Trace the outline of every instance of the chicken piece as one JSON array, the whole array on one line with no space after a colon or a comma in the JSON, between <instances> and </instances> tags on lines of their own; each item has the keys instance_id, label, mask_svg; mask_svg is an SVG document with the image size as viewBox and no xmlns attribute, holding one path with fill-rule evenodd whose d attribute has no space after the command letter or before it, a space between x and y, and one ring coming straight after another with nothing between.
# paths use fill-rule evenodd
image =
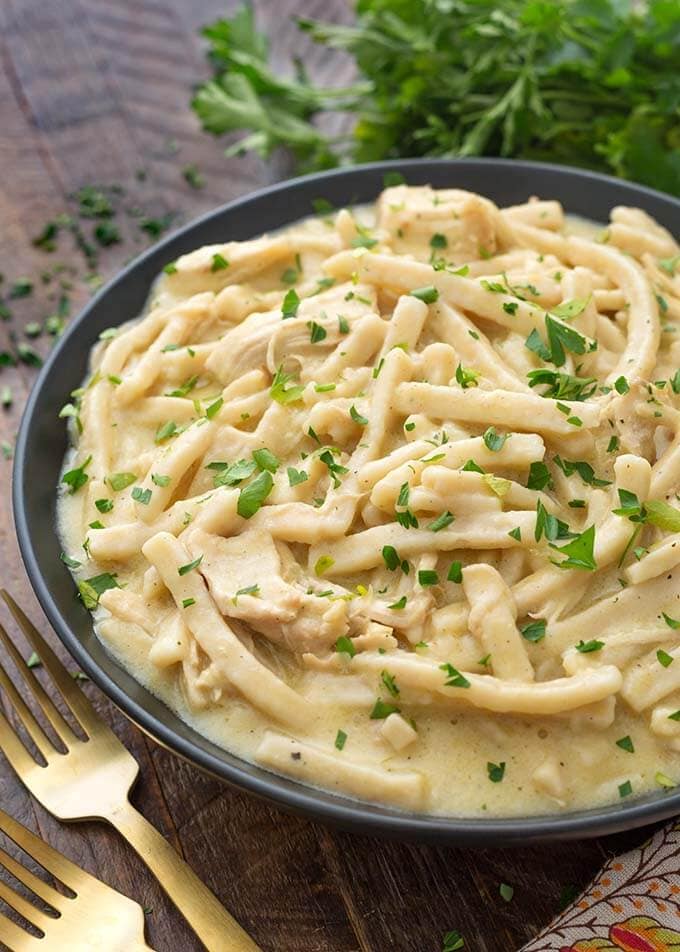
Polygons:
<instances>
[{"instance_id":1,"label":"chicken piece","mask_svg":"<svg viewBox=\"0 0 680 952\"><path fill-rule=\"evenodd\" d=\"M342 636L348 633L347 601L330 599L307 593L307 581L287 581L282 576L282 560L271 535L262 529L250 529L230 538L224 538L196 529L189 535L188 544L193 559L202 556L199 570L204 577L219 609L225 617L239 619L271 641L282 644L294 652L327 650Z\"/></svg>"},{"instance_id":2,"label":"chicken piece","mask_svg":"<svg viewBox=\"0 0 680 952\"><path fill-rule=\"evenodd\" d=\"M477 195L458 189L433 190L430 186L414 187L400 185L383 191L377 205L377 226L388 233L391 246L399 254L412 254L422 260L429 260L431 252L430 242L434 234L443 236L438 254L449 262L460 263L496 254L506 243L505 236L507 230L495 205Z\"/></svg>"}]
</instances>

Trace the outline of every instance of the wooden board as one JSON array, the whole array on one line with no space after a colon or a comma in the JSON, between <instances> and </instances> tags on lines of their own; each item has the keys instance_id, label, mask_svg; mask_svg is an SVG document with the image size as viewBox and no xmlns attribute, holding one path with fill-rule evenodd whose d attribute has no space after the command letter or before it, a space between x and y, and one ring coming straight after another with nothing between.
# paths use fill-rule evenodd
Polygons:
<instances>
[{"instance_id":1,"label":"wooden board","mask_svg":"<svg viewBox=\"0 0 680 952\"><path fill-rule=\"evenodd\" d=\"M445 930L460 929L473 952L505 952L516 949L557 913L563 888L585 885L608 855L643 841L645 831L601 840L513 850L474 851L389 842L337 832L281 813L206 776L162 750L136 730L90 683L84 690L142 765L134 803L157 825L267 952L439 952ZM30 245L47 220L69 208L68 195L83 185L121 183L126 188L125 207L139 206L155 217L172 211L178 223L273 179L279 168L252 158L224 159L219 143L202 133L188 106L191 86L207 73L197 27L237 5L220 0L3 0L0 11L0 261L6 287L22 275L32 276L63 261L79 273L69 294L74 312L87 298L82 257L65 235L52 256ZM189 952L200 947L144 867L114 832L95 824L61 825L34 803L4 761L0 761L0 801L4 807L82 865L147 908L149 943L160 952ZM261 0L256 6L261 23L275 39L276 62L284 67L291 52L303 56L311 74L338 83L347 78L347 63L333 61L305 41L290 20L290 14L349 19L345 0ZM10 463L0 458L0 583L11 590L56 645L34 600L17 551L9 501ZM41 321L55 310L61 291L56 277L25 299L11 302L12 322L0 322L0 352L28 322ZM0 370L0 387L12 385L13 407L0 412L0 439L12 441L35 370L22 366ZM118 215L126 241L102 252L99 271L106 278L147 243L134 218ZM193 190L182 178L181 167L194 163L206 179L205 189ZM514 885L514 898L507 904L498 895L500 882ZM31 344L44 354L51 341L44 335Z\"/></svg>"}]
</instances>

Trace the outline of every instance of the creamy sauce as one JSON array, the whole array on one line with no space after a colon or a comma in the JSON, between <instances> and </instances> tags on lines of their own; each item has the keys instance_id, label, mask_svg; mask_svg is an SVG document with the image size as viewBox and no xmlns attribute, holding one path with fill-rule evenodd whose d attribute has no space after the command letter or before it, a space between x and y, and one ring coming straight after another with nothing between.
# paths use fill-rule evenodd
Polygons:
<instances>
[{"instance_id":1,"label":"creamy sauce","mask_svg":"<svg viewBox=\"0 0 680 952\"><path fill-rule=\"evenodd\" d=\"M616 534L626 517L610 515L621 502L615 490L642 481L647 460L656 471L673 437L674 396L669 384L658 389L661 423L647 413L649 394L636 380L670 379L678 361L671 337L654 357L649 370L630 373L630 394L595 394L585 400L569 401L573 418L580 403L604 408L600 424L573 425L574 433L546 420L495 426L519 447L521 434L541 434L553 487L526 498L529 464L543 461L543 453L497 465L483 448L487 482L468 469L453 489L437 458L411 481L420 528L450 512L456 519L431 536L437 541L469 522L477 543L439 548L429 542L406 560L398 550L416 530L399 527L396 547L400 562L409 561L409 575L381 560L363 566L354 551L343 551L337 534L314 536L313 516L309 543L296 536L303 510L280 507L302 504L323 519L335 518L327 501L359 500L344 536L395 525L389 491L356 484L357 473L403 445L429 439L434 443L412 458L434 457L487 431L487 421L436 413L428 402L404 412L407 391L397 388L427 380L435 388L449 385L470 404L483 392L508 392L495 361L522 381L528 368L555 367L525 348L501 303L518 304L519 321L527 299L547 309L581 300L564 321L598 346L597 351L578 357L568 347L562 372L604 383L625 351L638 277L657 292L660 276L636 263L651 239L671 242L641 217L629 224L641 243L622 276L599 265L601 225L569 219L550 201L503 212L467 193L398 188L383 193L375 218L362 208L359 231L347 212L332 220L310 220L279 233L278 237L203 249L179 260L174 272L160 277L142 324L124 324L114 344L122 349L114 360L112 342L95 349L92 370L99 374L81 398L82 432L65 470L84 465L88 481L73 493L62 492L58 517L64 552L81 562L85 537L93 556L74 572L79 580L112 574L122 588L105 590L94 616L97 634L120 665L199 732L231 752L317 786L436 815L531 816L616 802L679 779L680 724L667 716L680 707L680 688L672 687L636 710L637 698L670 673L654 652L672 656L680 640L658 612L680 619L680 572L671 557L663 571L636 583L625 576L647 553L604 553L593 571L564 570L557 583L534 595L521 594L527 579L554 570L546 540L534 542L537 499L542 499L574 532L596 525L597 539ZM175 588L206 577L206 599L237 635L237 644L306 703L304 720L292 726L251 700L212 664L216 658L199 640L207 625L190 621L202 607ZM514 682L498 672L516 664L524 685L577 677L583 670L621 670L617 687L594 700L545 715L531 698L515 713L470 706L465 695L483 681ZM247 521L232 511L247 481L269 470L255 466L244 482L226 488L232 505L203 518L212 501L187 504L193 515L172 527L167 514L180 500L210 494L215 476L206 464L250 459L253 443L237 434L267 433L263 444L278 460L273 492ZM395 306L414 309L403 326L414 338L386 367L401 361L403 383L397 383L376 438L373 416L384 327L362 348L366 356L344 363L340 352L371 313L393 321ZM436 671L448 663L472 687L426 689L406 673L389 678L391 658L404 656L430 662ZM150 478L170 471L169 455L188 434L212 433L204 450L184 464L172 462L173 492L154 518L146 517L165 487ZM498 525L508 511L520 514L522 544L480 545L478 527ZM304 304L304 325L279 346L283 297L293 287ZM276 368L289 359L283 390L297 385L307 387L304 398L273 407L279 415L266 430ZM566 233L587 238L594 259L576 272L556 252ZM443 300L479 329L465 340L438 335ZM369 273L384 252L402 254L405 289ZM408 292L458 270L458 284L440 288L439 301L414 303ZM143 533L179 537L187 557L170 565L172 543L166 539L142 554ZM323 446L340 446L335 476L306 432L311 420ZM268 545L232 553L223 542L264 532ZM585 461L606 485L593 484L587 471L566 474L553 459ZM634 544L650 548L668 538L668 532L646 524ZM271 330L240 335L251 313L272 314ZM665 324L680 315L680 296L664 285ZM285 617L285 644L277 643L283 624L261 619L263 603L277 603L279 621ZM382 647L386 680L378 668L360 670L361 655L375 657ZM531 640L518 632L537 618L546 620L545 634ZM337 652L337 638L364 638L351 661L347 652ZM478 314L474 305L481 288L500 315ZM125 336L157 319L147 336L123 349ZM174 320L180 345L154 343ZM612 464L624 450L634 458L625 476ZM402 713L372 718L377 698ZM460 560L463 583L446 580L452 560ZM134 473L134 481L116 490L111 474ZM220 417L239 400L250 416ZM437 573L437 584L414 585L418 573ZM478 592L466 567L484 565ZM642 632L637 643L618 647L620 634ZM424 262L432 279L422 281L409 265ZM518 617L492 627L504 605ZM676 478L655 499L673 501ZM186 300L208 291L188 317ZM239 392L239 382L259 371L251 389ZM339 368L326 380L324 369L334 354ZM294 486L286 469L309 474ZM479 374L477 380L454 375L458 367ZM336 329L340 315L351 325L347 335ZM413 611L413 623L401 624L399 611ZM430 262L445 259L449 272L430 268ZM287 241L288 250L272 252L273 243ZM316 283L331 273L333 289ZM230 572L246 577L230 588ZM224 387L224 405L210 415ZM360 444L379 439L375 453ZM574 645L603 643L583 652ZM158 437L169 420L176 429ZM383 480L404 460L388 465ZM613 435L619 451L606 451Z\"/></svg>"}]
</instances>

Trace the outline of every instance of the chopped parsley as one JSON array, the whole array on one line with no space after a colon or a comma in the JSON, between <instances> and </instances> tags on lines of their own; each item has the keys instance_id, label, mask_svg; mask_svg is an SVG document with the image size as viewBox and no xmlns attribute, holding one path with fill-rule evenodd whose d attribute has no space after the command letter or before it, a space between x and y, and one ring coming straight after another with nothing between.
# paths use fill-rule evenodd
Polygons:
<instances>
[{"instance_id":1,"label":"chopped parsley","mask_svg":"<svg viewBox=\"0 0 680 952\"><path fill-rule=\"evenodd\" d=\"M391 696L395 697L399 696L400 692L399 688L397 685L395 677L384 669L381 673L381 681Z\"/></svg>"},{"instance_id":2,"label":"chopped parsley","mask_svg":"<svg viewBox=\"0 0 680 952\"><path fill-rule=\"evenodd\" d=\"M352 640L346 636L340 636L335 643L335 652L347 654L349 657L353 657L356 653L356 648Z\"/></svg>"},{"instance_id":3,"label":"chopped parsley","mask_svg":"<svg viewBox=\"0 0 680 952\"><path fill-rule=\"evenodd\" d=\"M656 657L658 662L665 668L669 667L673 663L674 659L669 653L662 649L658 649L656 653Z\"/></svg>"},{"instance_id":4,"label":"chopped parsley","mask_svg":"<svg viewBox=\"0 0 680 952\"><path fill-rule=\"evenodd\" d=\"M89 477L85 471L92 461L92 457L90 454L80 466L66 472L62 477L61 481L69 487L70 494L73 494L86 484Z\"/></svg>"},{"instance_id":5,"label":"chopped parsley","mask_svg":"<svg viewBox=\"0 0 680 952\"><path fill-rule=\"evenodd\" d=\"M625 377L621 376L616 379L614 386L617 392L622 395L628 393L630 389L630 387Z\"/></svg>"},{"instance_id":6,"label":"chopped parsley","mask_svg":"<svg viewBox=\"0 0 680 952\"><path fill-rule=\"evenodd\" d=\"M375 702L374 706L370 714L370 719L385 719L391 714L396 713L400 713L400 708L390 702L387 702L380 698L378 698Z\"/></svg>"},{"instance_id":7,"label":"chopped parsley","mask_svg":"<svg viewBox=\"0 0 680 952\"><path fill-rule=\"evenodd\" d=\"M138 486L133 488L131 495L133 499L143 505L147 505L150 503L152 496L152 491L150 488L144 489Z\"/></svg>"},{"instance_id":8,"label":"chopped parsley","mask_svg":"<svg viewBox=\"0 0 680 952\"><path fill-rule=\"evenodd\" d=\"M137 478L136 474L129 472L112 473L108 478L108 482L112 490L117 492L125 489L135 482Z\"/></svg>"},{"instance_id":9,"label":"chopped parsley","mask_svg":"<svg viewBox=\"0 0 680 952\"><path fill-rule=\"evenodd\" d=\"M77 581L77 585L81 599L85 607L89 610L94 610L98 605L100 596L107 590L120 587L116 580L116 576L109 573L103 573L87 579Z\"/></svg>"},{"instance_id":10,"label":"chopped parsley","mask_svg":"<svg viewBox=\"0 0 680 952\"><path fill-rule=\"evenodd\" d=\"M437 572L433 570L419 570L418 575L418 582L421 587L427 587L439 584L439 576Z\"/></svg>"},{"instance_id":11,"label":"chopped parsley","mask_svg":"<svg viewBox=\"0 0 680 952\"><path fill-rule=\"evenodd\" d=\"M564 561L557 563L561 569L595 570L597 566L594 557L595 526L592 525L566 545L560 547L550 543L551 547L567 557Z\"/></svg>"},{"instance_id":12,"label":"chopped parsley","mask_svg":"<svg viewBox=\"0 0 680 952\"><path fill-rule=\"evenodd\" d=\"M604 646L604 642L596 639L585 641L582 638L576 646L575 645L577 651L584 654L589 653L593 653L601 650Z\"/></svg>"},{"instance_id":13,"label":"chopped parsley","mask_svg":"<svg viewBox=\"0 0 680 952\"><path fill-rule=\"evenodd\" d=\"M269 450L266 448L262 448L252 452L252 456L259 469L269 471L270 473L274 473L278 470L280 463L279 459Z\"/></svg>"},{"instance_id":14,"label":"chopped parsley","mask_svg":"<svg viewBox=\"0 0 680 952\"><path fill-rule=\"evenodd\" d=\"M310 332L310 341L312 344L321 342L327 338L327 332L325 328L314 321L309 321L305 323Z\"/></svg>"},{"instance_id":15,"label":"chopped parsley","mask_svg":"<svg viewBox=\"0 0 680 952\"><path fill-rule=\"evenodd\" d=\"M674 619L668 615L664 612L662 612L662 615L666 624L668 625L668 627L674 630L680 629L680 621Z\"/></svg>"},{"instance_id":16,"label":"chopped parsley","mask_svg":"<svg viewBox=\"0 0 680 952\"><path fill-rule=\"evenodd\" d=\"M334 743L335 748L340 751L343 750L348 737L348 735L342 729L338 729Z\"/></svg>"},{"instance_id":17,"label":"chopped parsley","mask_svg":"<svg viewBox=\"0 0 680 952\"><path fill-rule=\"evenodd\" d=\"M500 783L503 779L505 774L506 762L501 762L497 764L492 762L487 762L487 772L489 780L494 783Z\"/></svg>"},{"instance_id":18,"label":"chopped parsley","mask_svg":"<svg viewBox=\"0 0 680 952\"><path fill-rule=\"evenodd\" d=\"M173 421L169 421L159 426L155 435L155 443L161 443L177 434L178 429L177 424Z\"/></svg>"},{"instance_id":19,"label":"chopped parsley","mask_svg":"<svg viewBox=\"0 0 680 952\"><path fill-rule=\"evenodd\" d=\"M286 294L283 299L282 306L282 319L288 319L296 317L300 302L299 296L295 290L291 288Z\"/></svg>"},{"instance_id":20,"label":"chopped parsley","mask_svg":"<svg viewBox=\"0 0 680 952\"><path fill-rule=\"evenodd\" d=\"M95 501L95 506L100 513L106 513L110 512L114 508L114 504L112 500L107 498L102 498Z\"/></svg>"},{"instance_id":21,"label":"chopped parsley","mask_svg":"<svg viewBox=\"0 0 680 952\"><path fill-rule=\"evenodd\" d=\"M486 448L493 452L499 452L503 447L509 436L509 434L498 434L494 426L489 426L482 436Z\"/></svg>"},{"instance_id":22,"label":"chopped parsley","mask_svg":"<svg viewBox=\"0 0 680 952\"><path fill-rule=\"evenodd\" d=\"M270 390L270 394L275 401L283 405L286 405L300 400L304 390L304 386L298 385L287 386L293 379L293 375L285 373L281 364L274 375Z\"/></svg>"},{"instance_id":23,"label":"chopped parsley","mask_svg":"<svg viewBox=\"0 0 680 952\"><path fill-rule=\"evenodd\" d=\"M527 488L538 491L548 488L552 488L552 478L548 467L543 462L535 461L531 463L528 477Z\"/></svg>"},{"instance_id":24,"label":"chopped parsley","mask_svg":"<svg viewBox=\"0 0 680 952\"><path fill-rule=\"evenodd\" d=\"M446 511L426 527L434 532L440 531L447 527L454 522L455 517L453 515L450 511Z\"/></svg>"},{"instance_id":25,"label":"chopped parsley","mask_svg":"<svg viewBox=\"0 0 680 952\"><path fill-rule=\"evenodd\" d=\"M439 297L439 292L435 287L431 285L412 290L409 294L427 304L435 303Z\"/></svg>"},{"instance_id":26,"label":"chopped parsley","mask_svg":"<svg viewBox=\"0 0 680 952\"><path fill-rule=\"evenodd\" d=\"M524 639L532 643L536 643L542 640L546 634L546 619L535 619L520 627L520 631Z\"/></svg>"},{"instance_id":27,"label":"chopped parsley","mask_svg":"<svg viewBox=\"0 0 680 952\"><path fill-rule=\"evenodd\" d=\"M330 555L322 555L317 560L314 567L314 572L317 577L321 577L327 571L335 564L335 560Z\"/></svg>"},{"instance_id":28,"label":"chopped parsley","mask_svg":"<svg viewBox=\"0 0 680 952\"><path fill-rule=\"evenodd\" d=\"M622 799L632 794L632 785L629 779L623 783L618 786L618 790L620 798Z\"/></svg>"},{"instance_id":29,"label":"chopped parsley","mask_svg":"<svg viewBox=\"0 0 680 952\"><path fill-rule=\"evenodd\" d=\"M387 606L389 609L398 611L402 610L406 607L407 601L407 595L402 595L397 601Z\"/></svg>"},{"instance_id":30,"label":"chopped parsley","mask_svg":"<svg viewBox=\"0 0 680 952\"><path fill-rule=\"evenodd\" d=\"M213 273L218 271L227 269L229 266L228 260L223 257L220 253L214 253L212 257L211 269L210 269Z\"/></svg>"},{"instance_id":31,"label":"chopped parsley","mask_svg":"<svg viewBox=\"0 0 680 952\"><path fill-rule=\"evenodd\" d=\"M257 475L251 482L240 490L237 506L237 513L242 517L248 519L257 513L273 488L273 479L270 471L264 470Z\"/></svg>"},{"instance_id":32,"label":"chopped parsley","mask_svg":"<svg viewBox=\"0 0 680 952\"><path fill-rule=\"evenodd\" d=\"M439 669L443 671L446 675L445 686L449 687L464 688L470 688L470 681L460 672L448 662L447 662L439 665Z\"/></svg>"},{"instance_id":33,"label":"chopped parsley","mask_svg":"<svg viewBox=\"0 0 680 952\"><path fill-rule=\"evenodd\" d=\"M462 563L459 561L452 561L447 574L447 580L456 583L462 583Z\"/></svg>"},{"instance_id":34,"label":"chopped parsley","mask_svg":"<svg viewBox=\"0 0 680 952\"><path fill-rule=\"evenodd\" d=\"M181 577L189 573L198 567L201 563L203 559L203 555L202 554L194 560L182 566L178 567L178 573Z\"/></svg>"},{"instance_id":35,"label":"chopped parsley","mask_svg":"<svg viewBox=\"0 0 680 952\"><path fill-rule=\"evenodd\" d=\"M352 420L357 424L362 426L366 426L369 421L366 417L359 413L355 406L351 405L349 413Z\"/></svg>"},{"instance_id":36,"label":"chopped parsley","mask_svg":"<svg viewBox=\"0 0 680 952\"><path fill-rule=\"evenodd\" d=\"M630 736L626 735L616 741L616 745L623 750L630 753L634 753L635 751L634 744Z\"/></svg>"},{"instance_id":37,"label":"chopped parsley","mask_svg":"<svg viewBox=\"0 0 680 952\"><path fill-rule=\"evenodd\" d=\"M481 373L468 368L464 368L460 362L455 370L455 379L462 389L465 389L478 386L478 381Z\"/></svg>"},{"instance_id":38,"label":"chopped parsley","mask_svg":"<svg viewBox=\"0 0 680 952\"><path fill-rule=\"evenodd\" d=\"M293 467L287 467L287 474L290 487L293 487L303 482L307 481L309 477L307 472L303 470L298 470Z\"/></svg>"}]
</instances>

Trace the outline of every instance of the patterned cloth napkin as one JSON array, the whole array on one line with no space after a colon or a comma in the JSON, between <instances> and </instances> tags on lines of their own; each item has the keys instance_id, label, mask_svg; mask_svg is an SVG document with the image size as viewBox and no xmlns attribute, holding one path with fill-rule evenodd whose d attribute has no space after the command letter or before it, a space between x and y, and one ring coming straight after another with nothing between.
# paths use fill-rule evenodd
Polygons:
<instances>
[{"instance_id":1,"label":"patterned cloth napkin","mask_svg":"<svg viewBox=\"0 0 680 952\"><path fill-rule=\"evenodd\" d=\"M610 861L581 895L538 936L523 947L519 952L680 952L680 820L676 820L659 831L642 846Z\"/></svg>"}]
</instances>

